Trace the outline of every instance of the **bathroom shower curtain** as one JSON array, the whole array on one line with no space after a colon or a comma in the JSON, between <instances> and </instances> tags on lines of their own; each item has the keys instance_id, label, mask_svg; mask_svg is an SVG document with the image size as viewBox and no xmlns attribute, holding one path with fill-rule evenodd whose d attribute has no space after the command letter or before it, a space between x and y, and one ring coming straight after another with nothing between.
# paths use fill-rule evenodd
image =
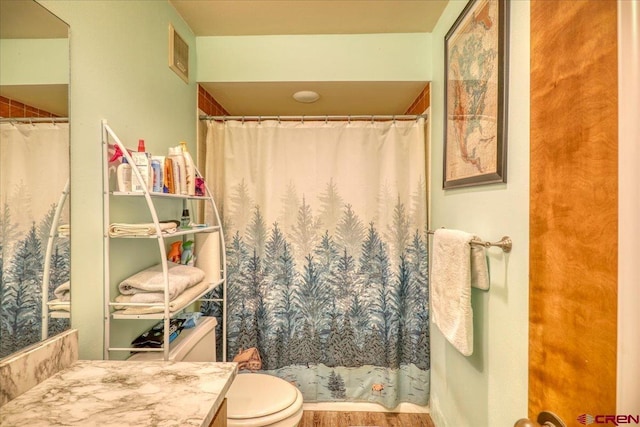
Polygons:
<instances>
[{"instance_id":1,"label":"bathroom shower curtain","mask_svg":"<svg viewBox=\"0 0 640 427\"><path fill-rule=\"evenodd\" d=\"M53 289L69 280L69 266L70 256L68 239L58 238L52 252L49 288L43 296L42 283L45 253L55 209L69 177L69 128L67 123L27 124L1 123L0 128L0 358L41 340L42 320L41 298L53 299ZM48 330L49 336L69 327L69 319L50 319ZM67 203L60 222L68 225L68 203Z\"/></svg>"},{"instance_id":2,"label":"bathroom shower curtain","mask_svg":"<svg viewBox=\"0 0 640 427\"><path fill-rule=\"evenodd\" d=\"M429 326L427 262L425 152L424 118L416 121L286 122L208 122L206 173L221 206L227 253L228 303L228 361L243 349L256 347L262 360L262 370L291 382L301 390L306 402L335 401L370 401L392 408L402 401L426 406L429 394Z\"/></svg>"}]
</instances>

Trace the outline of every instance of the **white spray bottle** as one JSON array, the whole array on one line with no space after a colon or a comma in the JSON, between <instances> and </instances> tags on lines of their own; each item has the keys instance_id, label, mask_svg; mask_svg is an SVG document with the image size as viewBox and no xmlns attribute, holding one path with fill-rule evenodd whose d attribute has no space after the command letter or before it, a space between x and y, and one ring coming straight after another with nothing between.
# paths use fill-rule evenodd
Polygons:
<instances>
[{"instance_id":1,"label":"white spray bottle","mask_svg":"<svg viewBox=\"0 0 640 427\"><path fill-rule=\"evenodd\" d=\"M188 151L186 144L186 142L182 141L180 143L185 164L185 172L186 178L187 194L191 196L195 195L195 165L191 155Z\"/></svg>"}]
</instances>

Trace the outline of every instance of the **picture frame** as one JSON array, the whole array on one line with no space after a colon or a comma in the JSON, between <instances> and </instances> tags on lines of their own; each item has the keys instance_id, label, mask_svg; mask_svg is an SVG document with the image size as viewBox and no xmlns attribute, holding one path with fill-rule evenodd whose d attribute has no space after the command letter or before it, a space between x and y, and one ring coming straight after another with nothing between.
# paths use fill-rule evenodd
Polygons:
<instances>
[{"instance_id":1,"label":"picture frame","mask_svg":"<svg viewBox=\"0 0 640 427\"><path fill-rule=\"evenodd\" d=\"M444 141L443 189L448 189L506 182L507 173L507 123L508 29L508 0L470 0L445 36Z\"/></svg>"}]
</instances>

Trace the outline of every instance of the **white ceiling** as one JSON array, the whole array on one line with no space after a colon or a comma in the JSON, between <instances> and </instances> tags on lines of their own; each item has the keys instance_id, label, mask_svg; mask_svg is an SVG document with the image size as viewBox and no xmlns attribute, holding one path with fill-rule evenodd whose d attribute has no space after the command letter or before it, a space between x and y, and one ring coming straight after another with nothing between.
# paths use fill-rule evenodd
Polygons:
<instances>
[{"instance_id":1,"label":"white ceiling","mask_svg":"<svg viewBox=\"0 0 640 427\"><path fill-rule=\"evenodd\" d=\"M290 0L169 0L197 36L279 35L316 34L362 34L431 32L449 0L324 0L320 1ZM427 81L397 82L257 82L233 83L199 82L231 115L290 115L403 114L423 89ZM317 90L322 97L315 104L300 104L293 101L290 96L297 90Z\"/></svg>"},{"instance_id":2,"label":"white ceiling","mask_svg":"<svg viewBox=\"0 0 640 427\"><path fill-rule=\"evenodd\" d=\"M168 0L186 21L197 36L325 34L359 34L431 32L449 0L246 0Z\"/></svg>"},{"instance_id":3,"label":"white ceiling","mask_svg":"<svg viewBox=\"0 0 640 427\"><path fill-rule=\"evenodd\" d=\"M68 38L68 25L61 20L35 1L15 0L0 0L0 38L6 39L23 38Z\"/></svg>"}]
</instances>

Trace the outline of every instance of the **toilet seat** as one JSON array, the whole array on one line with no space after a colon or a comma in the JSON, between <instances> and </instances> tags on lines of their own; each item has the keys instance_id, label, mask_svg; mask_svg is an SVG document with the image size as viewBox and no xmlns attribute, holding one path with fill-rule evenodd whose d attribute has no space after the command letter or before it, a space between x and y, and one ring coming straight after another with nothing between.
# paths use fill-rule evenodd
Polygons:
<instances>
[{"instance_id":1,"label":"toilet seat","mask_svg":"<svg viewBox=\"0 0 640 427\"><path fill-rule=\"evenodd\" d=\"M227 417L229 426L258 427L277 425L296 425L302 415L302 406L303 400L302 395L296 387L277 377L264 374L249 373L237 375L227 394Z\"/></svg>"}]
</instances>

